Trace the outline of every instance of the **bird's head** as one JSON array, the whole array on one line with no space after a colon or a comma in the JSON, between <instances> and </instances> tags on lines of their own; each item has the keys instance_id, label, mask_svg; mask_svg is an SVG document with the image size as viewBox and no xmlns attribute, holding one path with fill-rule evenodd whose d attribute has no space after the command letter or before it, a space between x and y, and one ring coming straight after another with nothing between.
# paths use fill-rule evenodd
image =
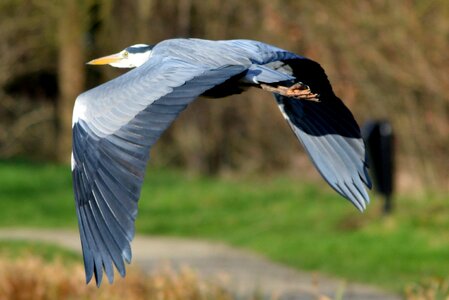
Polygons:
<instances>
[{"instance_id":1,"label":"bird's head","mask_svg":"<svg viewBox=\"0 0 449 300\"><path fill-rule=\"evenodd\" d=\"M152 46L144 44L137 44L126 48L118 53L106 56L96 59L90 61L86 64L97 65L103 65L107 64L114 67L121 68L133 68L138 67L145 63L151 56L152 50Z\"/></svg>"}]
</instances>

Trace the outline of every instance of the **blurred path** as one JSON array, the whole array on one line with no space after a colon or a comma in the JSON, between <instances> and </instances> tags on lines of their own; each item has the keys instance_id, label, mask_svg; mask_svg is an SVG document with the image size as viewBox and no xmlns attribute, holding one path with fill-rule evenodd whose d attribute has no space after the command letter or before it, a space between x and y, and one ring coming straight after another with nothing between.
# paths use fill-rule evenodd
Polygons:
<instances>
[{"instance_id":1,"label":"blurred path","mask_svg":"<svg viewBox=\"0 0 449 300\"><path fill-rule=\"evenodd\" d=\"M240 295L253 295L255 291L270 298L288 300L298 299L305 300L322 300L329 299L325 295L331 299L368 300L397 300L401 298L369 286L345 282L341 280L329 278L319 274L298 271L270 261L256 254L232 248L222 244L189 239L137 236L132 244L133 256L133 265L138 266L147 272L152 272L168 264L176 268L186 266L195 271L202 279L215 281ZM52 230L0 229L0 239L10 239L33 240L53 243L80 252L80 243L78 233L74 231Z\"/></svg>"}]
</instances>

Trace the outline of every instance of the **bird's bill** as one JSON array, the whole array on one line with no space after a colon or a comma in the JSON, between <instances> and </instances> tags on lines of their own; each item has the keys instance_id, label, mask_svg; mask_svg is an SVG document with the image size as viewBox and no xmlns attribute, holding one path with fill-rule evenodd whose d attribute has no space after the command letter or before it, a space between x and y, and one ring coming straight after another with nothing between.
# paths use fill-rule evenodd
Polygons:
<instances>
[{"instance_id":1,"label":"bird's bill","mask_svg":"<svg viewBox=\"0 0 449 300\"><path fill-rule=\"evenodd\" d=\"M119 61L123 59L123 57L118 53L119 54L114 54L106 56L89 61L87 64L92 65L104 65L114 63Z\"/></svg>"}]
</instances>

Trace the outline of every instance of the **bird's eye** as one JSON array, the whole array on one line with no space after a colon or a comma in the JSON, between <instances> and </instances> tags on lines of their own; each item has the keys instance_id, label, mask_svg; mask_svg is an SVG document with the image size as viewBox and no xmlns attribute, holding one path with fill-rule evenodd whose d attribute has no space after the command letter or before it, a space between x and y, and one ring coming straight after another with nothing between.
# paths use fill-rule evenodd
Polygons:
<instances>
[{"instance_id":1,"label":"bird's eye","mask_svg":"<svg viewBox=\"0 0 449 300\"><path fill-rule=\"evenodd\" d=\"M124 58L128 58L129 53L126 51L125 50L123 54Z\"/></svg>"}]
</instances>

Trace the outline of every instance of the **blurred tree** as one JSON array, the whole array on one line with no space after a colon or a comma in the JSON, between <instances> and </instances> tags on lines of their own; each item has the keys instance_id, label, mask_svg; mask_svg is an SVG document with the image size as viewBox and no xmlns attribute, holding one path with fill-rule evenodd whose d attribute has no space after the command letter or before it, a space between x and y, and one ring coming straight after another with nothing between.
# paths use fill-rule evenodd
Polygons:
<instances>
[{"instance_id":1,"label":"blurred tree","mask_svg":"<svg viewBox=\"0 0 449 300\"><path fill-rule=\"evenodd\" d=\"M107 67L86 67L84 56L95 57L113 52L135 43L155 43L168 38L187 36L214 39L247 38L262 40L305 55L320 62L326 70L336 92L354 112L360 122L372 118L390 119L397 133L399 188L425 186L449 188L449 125L449 74L449 62L445 54L449 46L449 2L444 0L352 1L343 2L294 0L230 0L226 1L204 0L167 1L163 0L63 0L1 0L0 8L0 156L27 155L42 157L53 156L64 162L68 160L70 148L71 112L75 98L84 88L84 81L89 88L124 73ZM252 91L241 97L213 101L201 99L189 106L156 146L153 163L175 165L206 173L219 173L225 171L257 172L278 169L297 171L312 167L299 152L300 148L278 111L271 96L259 91Z\"/></svg>"},{"instance_id":2,"label":"blurred tree","mask_svg":"<svg viewBox=\"0 0 449 300\"><path fill-rule=\"evenodd\" d=\"M53 149L49 149L47 138L53 140L54 136L53 111L53 99L57 93L56 77L54 68L55 46L50 29L54 23L51 15L45 18L46 5L50 1L42 1L38 3L34 1L6 0L0 2L0 66L0 157L7 157L20 154L38 157L47 157L52 156ZM42 138L45 132L44 143Z\"/></svg>"},{"instance_id":3,"label":"blurred tree","mask_svg":"<svg viewBox=\"0 0 449 300\"><path fill-rule=\"evenodd\" d=\"M71 124L73 105L76 98L84 89L85 79L85 37L88 26L88 5L87 1L73 0L64 0L59 10L58 27L58 47L59 51L58 68L58 82L60 90L59 99L57 103L57 151L56 156L59 161L64 162L68 162L70 157L71 149Z\"/></svg>"}]
</instances>

